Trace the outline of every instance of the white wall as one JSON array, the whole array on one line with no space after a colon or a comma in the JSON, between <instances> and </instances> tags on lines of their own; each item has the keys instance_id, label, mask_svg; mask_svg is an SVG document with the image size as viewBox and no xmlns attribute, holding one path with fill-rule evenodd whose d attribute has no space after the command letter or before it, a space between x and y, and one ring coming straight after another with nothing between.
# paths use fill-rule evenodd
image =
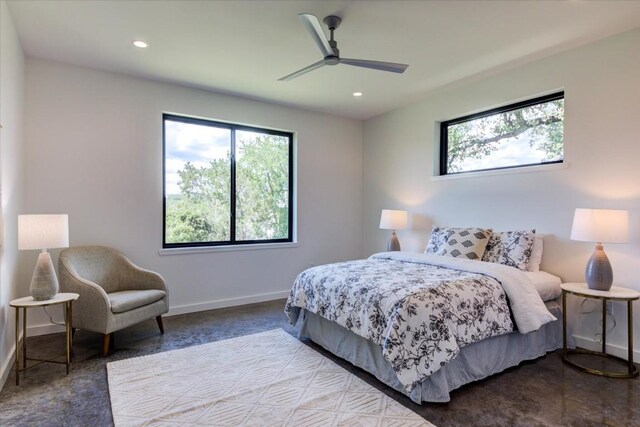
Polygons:
<instances>
[{"instance_id":1,"label":"white wall","mask_svg":"<svg viewBox=\"0 0 640 427\"><path fill-rule=\"evenodd\" d=\"M560 276L566 281L583 281L584 267L594 244L570 241L569 236L574 209L580 207L630 209L630 244L604 245L614 268L615 282L620 285L640 290L640 96L640 30L636 30L477 81L440 91L420 102L365 122L364 131L364 256L384 249L389 233L378 229L380 209L408 209L413 217L412 229L397 233L404 250L423 251L432 224L455 226L483 226L501 230L535 227L539 232L548 234L543 260L543 269ZM565 169L533 173L516 173L460 179L433 180L437 140L438 122L563 88L565 92L565 152L569 167ZM626 307L616 304L613 309L618 325L607 341L626 348ZM592 338L599 321L598 315L589 314L574 318L577 334ZM640 349L640 305L635 304L635 347Z\"/></svg>"},{"instance_id":2,"label":"white wall","mask_svg":"<svg viewBox=\"0 0 640 427\"><path fill-rule=\"evenodd\" d=\"M25 65L24 56L6 2L0 0L0 125L0 180L1 199L0 262L0 390L4 384L10 371L15 344L14 325L15 314L8 302L20 296L18 276L17 223L17 214L21 212L23 187L23 123L24 101L24 73Z\"/></svg>"},{"instance_id":3,"label":"white wall","mask_svg":"<svg viewBox=\"0 0 640 427\"><path fill-rule=\"evenodd\" d=\"M161 273L168 283L172 313L285 297L296 275L310 265L356 258L362 253L362 122L309 112L256 101L37 59L28 58L27 63L26 130L26 185L25 208L28 213L69 213L71 245L98 244L119 248L137 264ZM293 131L297 133L297 234L299 246L293 248L201 253L181 255L158 255L162 242L162 112L169 112ZM30 253L21 277L27 280L38 254ZM44 318L33 318L32 326L43 322ZM53 251L56 265L59 251Z\"/></svg>"}]
</instances>

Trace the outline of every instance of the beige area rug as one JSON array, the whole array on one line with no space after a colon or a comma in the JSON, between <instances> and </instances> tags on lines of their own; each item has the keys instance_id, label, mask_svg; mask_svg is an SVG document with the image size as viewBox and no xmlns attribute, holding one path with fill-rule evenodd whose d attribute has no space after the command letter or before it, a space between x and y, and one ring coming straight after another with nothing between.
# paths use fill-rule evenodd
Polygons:
<instances>
[{"instance_id":1,"label":"beige area rug","mask_svg":"<svg viewBox=\"0 0 640 427\"><path fill-rule=\"evenodd\" d=\"M434 426L422 418L282 330L270 331L157 354L107 363L108 381L115 426L297 426Z\"/></svg>"}]
</instances>

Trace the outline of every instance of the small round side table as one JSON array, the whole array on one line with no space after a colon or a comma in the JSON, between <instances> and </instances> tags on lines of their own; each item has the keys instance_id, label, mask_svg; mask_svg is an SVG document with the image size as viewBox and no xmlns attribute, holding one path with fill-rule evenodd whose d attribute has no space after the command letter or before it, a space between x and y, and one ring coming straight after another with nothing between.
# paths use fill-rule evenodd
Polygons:
<instances>
[{"instance_id":1,"label":"small round side table","mask_svg":"<svg viewBox=\"0 0 640 427\"><path fill-rule=\"evenodd\" d=\"M633 363L633 320L632 305L633 301L640 299L640 292L630 289L614 286L608 291L593 290L587 287L586 283L566 283L561 285L562 293L562 310L563 344L562 357L563 361L583 371L593 374L615 378L631 378L639 375L638 367ZM602 300L602 349L600 352L583 349L567 349L567 342L566 313L566 294L571 294L581 297ZM627 302L628 344L628 359L626 360L606 353L606 304L608 300ZM582 354L600 356L623 361L628 365L627 373L615 372L600 370L584 366L569 358L571 354Z\"/></svg>"},{"instance_id":2,"label":"small round side table","mask_svg":"<svg viewBox=\"0 0 640 427\"><path fill-rule=\"evenodd\" d=\"M19 378L20 372L28 369L27 364L27 360L38 361L39 363L30 367L36 366L43 362L66 364L66 373L68 374L70 369L71 359L72 303L79 298L79 294L75 293L59 293L49 300L37 301L32 296L15 299L8 304L16 309L15 329L16 350L15 359L16 385L19 385ZM53 360L59 356L50 359L31 358L27 357L26 341L27 335L27 308L48 306L58 304L64 304L65 308L66 358L65 362ZM19 333L20 329L20 309L22 309L23 331L22 343L20 343ZM20 366L20 361L22 357L22 369Z\"/></svg>"}]
</instances>

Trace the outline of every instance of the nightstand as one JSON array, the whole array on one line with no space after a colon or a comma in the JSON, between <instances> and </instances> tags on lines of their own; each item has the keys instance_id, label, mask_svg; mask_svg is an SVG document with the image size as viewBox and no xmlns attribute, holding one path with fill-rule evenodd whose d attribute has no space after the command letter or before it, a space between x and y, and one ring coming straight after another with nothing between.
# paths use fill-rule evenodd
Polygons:
<instances>
[{"instance_id":1,"label":"nightstand","mask_svg":"<svg viewBox=\"0 0 640 427\"><path fill-rule=\"evenodd\" d=\"M79 298L79 294L75 293L59 293L48 300L34 300L32 296L15 299L8 304L16 309L15 329L16 350L15 357L16 385L19 385L19 373L28 369L27 364L28 360L40 362L32 366L32 367L44 362L66 364L66 373L69 374L71 359L72 303ZM65 330L66 334L65 349L66 361L60 361L55 360L58 356L51 359L47 359L31 358L27 357L26 339L27 337L27 308L48 306L57 304L64 304L65 312ZM20 323L20 309L22 309L23 335L21 344L19 339ZM22 358L22 369L19 365Z\"/></svg>"},{"instance_id":2,"label":"nightstand","mask_svg":"<svg viewBox=\"0 0 640 427\"><path fill-rule=\"evenodd\" d=\"M614 286L608 291L593 290L587 287L586 283L566 283L561 285L562 293L562 308L563 344L562 357L563 361L583 371L593 374L615 378L630 378L638 376L639 372L637 367L633 364L633 322L632 303L640 298L640 292L630 289ZM581 349L567 349L567 342L566 313L566 300L567 294L572 294L581 297L602 300L602 352ZM628 359L626 360L606 353L606 309L607 301L620 301L627 302L628 342ZM623 373L600 370L584 366L569 358L569 355L580 354L605 357L620 360L626 363L628 367L628 373Z\"/></svg>"}]
</instances>

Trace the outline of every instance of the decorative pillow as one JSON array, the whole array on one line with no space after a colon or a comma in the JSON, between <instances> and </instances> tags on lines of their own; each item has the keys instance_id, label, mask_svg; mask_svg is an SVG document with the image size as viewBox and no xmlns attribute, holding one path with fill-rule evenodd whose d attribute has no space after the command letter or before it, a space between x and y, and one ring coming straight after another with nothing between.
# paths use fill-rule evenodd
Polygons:
<instances>
[{"instance_id":1,"label":"decorative pillow","mask_svg":"<svg viewBox=\"0 0 640 427\"><path fill-rule=\"evenodd\" d=\"M502 254L502 235L507 233L505 232L493 232L489 240L482 258L482 261L495 263L499 263L501 252Z\"/></svg>"},{"instance_id":2,"label":"decorative pillow","mask_svg":"<svg viewBox=\"0 0 640 427\"><path fill-rule=\"evenodd\" d=\"M492 229L470 228L456 229L449 235L445 244L435 254L439 255L460 258L465 258L475 260L481 260L483 254L492 233Z\"/></svg>"},{"instance_id":3,"label":"decorative pillow","mask_svg":"<svg viewBox=\"0 0 640 427\"><path fill-rule=\"evenodd\" d=\"M514 267L527 272L535 239L535 230L515 230L517 231L497 232L493 233L487 245L486 250L482 258L483 261L502 264Z\"/></svg>"},{"instance_id":4,"label":"decorative pillow","mask_svg":"<svg viewBox=\"0 0 640 427\"><path fill-rule=\"evenodd\" d=\"M532 272L536 272L540 271L540 265L542 260L543 248L543 239L544 235L536 233L535 238L532 249L532 252L528 268L528 271Z\"/></svg>"},{"instance_id":5,"label":"decorative pillow","mask_svg":"<svg viewBox=\"0 0 640 427\"><path fill-rule=\"evenodd\" d=\"M439 227L434 225L432 228L431 234L426 248L425 253L430 254L435 254L443 247L447 240L450 235L457 229L449 227Z\"/></svg>"}]
</instances>

